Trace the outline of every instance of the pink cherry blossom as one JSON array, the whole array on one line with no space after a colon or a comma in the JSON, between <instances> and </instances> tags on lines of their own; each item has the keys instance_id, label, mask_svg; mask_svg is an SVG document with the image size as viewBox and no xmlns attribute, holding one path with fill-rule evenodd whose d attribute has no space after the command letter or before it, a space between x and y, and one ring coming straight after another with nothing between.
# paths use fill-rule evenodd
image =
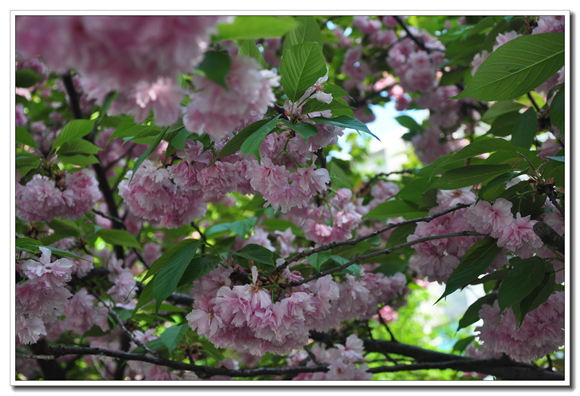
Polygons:
<instances>
[{"instance_id":1,"label":"pink cherry blossom","mask_svg":"<svg viewBox=\"0 0 580 396\"><path fill-rule=\"evenodd\" d=\"M193 83L199 92L191 95L193 101L187 105L183 119L184 124L187 130L201 135L205 132L214 140L220 140L229 136L234 129L251 118L253 114L261 115L266 113L268 107L274 104L275 98L271 88L279 85L279 77L269 70L260 70L260 65L255 59L245 56L231 57L231 67L226 78L226 83L228 90L204 77L194 74Z\"/></svg>"}]
</instances>

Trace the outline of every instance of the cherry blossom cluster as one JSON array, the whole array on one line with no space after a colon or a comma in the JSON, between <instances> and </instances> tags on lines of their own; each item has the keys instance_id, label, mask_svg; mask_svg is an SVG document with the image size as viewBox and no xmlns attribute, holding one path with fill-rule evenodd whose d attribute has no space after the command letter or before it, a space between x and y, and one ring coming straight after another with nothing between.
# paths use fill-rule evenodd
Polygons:
<instances>
[{"instance_id":1,"label":"cherry blossom cluster","mask_svg":"<svg viewBox=\"0 0 580 396\"><path fill-rule=\"evenodd\" d=\"M484 321L483 325L474 329L479 332L478 338L484 342L479 349L486 354L506 353L514 359L518 361L530 362L557 351L559 347L564 344L564 292L559 291L550 296L547 301L526 315L520 328L517 328L516 319L512 309L508 308L501 314L497 300L493 306L483 305L479 313L480 317Z\"/></svg>"},{"instance_id":2,"label":"cherry blossom cluster","mask_svg":"<svg viewBox=\"0 0 580 396\"><path fill-rule=\"evenodd\" d=\"M241 345L254 355L262 355L267 351L272 353L285 354L307 343L309 330L326 331L349 319L369 319L377 312L379 303L395 299L407 293L406 278L403 274L399 273L391 277L361 271L359 281L356 276L346 275L346 282L337 283L328 275L289 289L275 288L268 290L259 279L257 268L252 266L252 284L236 284L229 278L234 269L220 267L194 282L191 292L194 298L193 310L187 317L189 325L201 335L206 336L216 347L230 348ZM283 273L284 278L290 281L298 281L303 279L299 272L285 269Z\"/></svg>"},{"instance_id":3,"label":"cherry blossom cluster","mask_svg":"<svg viewBox=\"0 0 580 396\"><path fill-rule=\"evenodd\" d=\"M415 252L410 261L412 267L432 281L444 283L458 266L462 258L470 247L482 237L463 236L461 237L443 238L419 243L412 246ZM429 222L419 222L413 234L408 236L407 241L413 241L420 238L434 235L473 230L469 220L468 212L464 209L438 217ZM437 201L438 205L430 210L430 215L453 207L460 203L470 204L476 202L476 196L470 191L471 187L455 190L437 190ZM508 262L505 254L500 254L492 264L489 271Z\"/></svg>"},{"instance_id":4,"label":"cherry blossom cluster","mask_svg":"<svg viewBox=\"0 0 580 396\"><path fill-rule=\"evenodd\" d=\"M292 379L295 380L372 380L372 374L367 372L368 368L367 364L358 364L365 361L364 354L364 348L363 341L353 334L346 339L345 345L339 344L335 344L332 348L325 349L323 344L313 344L311 348L311 353L319 363L328 365L328 371L315 373L302 373ZM297 366L309 356L306 351L302 350L292 354L286 359L289 366ZM316 362L309 360L305 366L316 366Z\"/></svg>"},{"instance_id":5,"label":"cherry blossom cluster","mask_svg":"<svg viewBox=\"0 0 580 396\"><path fill-rule=\"evenodd\" d=\"M159 77L170 77L175 78L177 73L188 73L202 60L203 54L208 48L211 34L217 33L216 24L230 22L232 17L208 16L199 17L193 16L18 16L16 26L16 46L19 57L30 58L41 56L44 62L53 70L62 73L72 68L85 77L99 84L107 92L131 87L141 81L153 82Z\"/></svg>"},{"instance_id":6,"label":"cherry blossom cluster","mask_svg":"<svg viewBox=\"0 0 580 396\"><path fill-rule=\"evenodd\" d=\"M183 121L187 130L200 135L207 133L212 139L217 141L231 136L232 131L249 123L254 116L261 116L266 113L268 107L274 105L275 99L272 88L278 86L280 77L270 70L262 70L258 62L253 58L245 56L236 56L231 58L231 67L225 79L227 89L208 79L197 74L193 76L193 82L197 92L190 95L192 102L187 105L184 112Z\"/></svg>"},{"instance_id":7,"label":"cherry blossom cluster","mask_svg":"<svg viewBox=\"0 0 580 396\"><path fill-rule=\"evenodd\" d=\"M43 221L48 222L57 217L74 220L82 217L86 212L91 210L102 196L96 180L89 170L84 169L75 173L62 172L58 177L58 181L36 173L24 187L19 182L19 174L17 175L16 188L16 205L21 209L17 209L17 216L29 221Z\"/></svg>"}]
</instances>

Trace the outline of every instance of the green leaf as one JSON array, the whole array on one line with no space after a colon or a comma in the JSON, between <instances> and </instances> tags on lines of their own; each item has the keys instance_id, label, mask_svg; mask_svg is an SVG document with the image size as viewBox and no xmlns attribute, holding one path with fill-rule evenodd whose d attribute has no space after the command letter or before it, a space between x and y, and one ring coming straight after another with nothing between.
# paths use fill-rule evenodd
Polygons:
<instances>
[{"instance_id":1,"label":"green leaf","mask_svg":"<svg viewBox=\"0 0 580 396\"><path fill-rule=\"evenodd\" d=\"M85 155L80 154L76 155L59 155L58 158L63 164L69 164L83 166L87 166L93 164L99 163L99 160L93 155Z\"/></svg>"},{"instance_id":2,"label":"green leaf","mask_svg":"<svg viewBox=\"0 0 580 396\"><path fill-rule=\"evenodd\" d=\"M144 281L163 268L167 262L173 255L175 253L180 250L188 247L193 244L197 245L199 242L193 239L186 239L174 245L173 245L166 251L152 264L143 280Z\"/></svg>"},{"instance_id":3,"label":"green leaf","mask_svg":"<svg viewBox=\"0 0 580 396\"><path fill-rule=\"evenodd\" d=\"M341 87L337 85L328 83L324 83L324 92L333 95L333 98L338 98L349 97L350 99L350 95Z\"/></svg>"},{"instance_id":4,"label":"green leaf","mask_svg":"<svg viewBox=\"0 0 580 396\"><path fill-rule=\"evenodd\" d=\"M80 232L78 226L72 220L68 220L55 219L48 223L48 226L55 231L55 233L61 234L67 236L73 237L75 238L80 236Z\"/></svg>"},{"instance_id":5,"label":"green leaf","mask_svg":"<svg viewBox=\"0 0 580 396\"><path fill-rule=\"evenodd\" d=\"M65 257L77 259L89 262L91 261L87 259L75 254L59 249L49 246L42 246L52 251L52 253L56 255L61 257Z\"/></svg>"},{"instance_id":6,"label":"green leaf","mask_svg":"<svg viewBox=\"0 0 580 396\"><path fill-rule=\"evenodd\" d=\"M394 218L402 216L408 219L425 216L429 214L418 209L416 205L402 200L391 200L380 204L362 217L369 219L383 219Z\"/></svg>"},{"instance_id":7,"label":"green leaf","mask_svg":"<svg viewBox=\"0 0 580 396\"><path fill-rule=\"evenodd\" d=\"M94 121L88 120L74 120L66 124L62 130L58 135L52 145L52 148L55 149L60 146L67 141L74 139L82 138L83 137L91 132L94 125Z\"/></svg>"},{"instance_id":8,"label":"green leaf","mask_svg":"<svg viewBox=\"0 0 580 396\"><path fill-rule=\"evenodd\" d=\"M521 114L518 112L513 112L511 113L503 114L497 117L494 121L490 129L487 133L487 135L491 135L503 137L511 135L515 126L517 121Z\"/></svg>"},{"instance_id":9,"label":"green leaf","mask_svg":"<svg viewBox=\"0 0 580 396\"><path fill-rule=\"evenodd\" d=\"M228 91L228 88L225 81L228 73L231 67L231 62L229 57L226 53L220 52L209 51L204 53L204 58L200 64L193 71L221 86Z\"/></svg>"},{"instance_id":10,"label":"green leaf","mask_svg":"<svg viewBox=\"0 0 580 396\"><path fill-rule=\"evenodd\" d=\"M493 179L480 189L478 193L479 197L483 199L488 201L492 201L499 197L505 190L505 185L516 177L522 173L520 172L508 172Z\"/></svg>"},{"instance_id":11,"label":"green leaf","mask_svg":"<svg viewBox=\"0 0 580 396\"><path fill-rule=\"evenodd\" d=\"M102 228L95 233L109 244L122 246L133 247L139 250L143 250L140 244L133 235L126 231L122 230L110 229L106 229Z\"/></svg>"},{"instance_id":12,"label":"green leaf","mask_svg":"<svg viewBox=\"0 0 580 396\"><path fill-rule=\"evenodd\" d=\"M135 162L133 166L131 178L129 182L131 182L141 164L157 147L160 143L164 136L167 130L167 128L166 128L160 132L154 142Z\"/></svg>"},{"instance_id":13,"label":"green leaf","mask_svg":"<svg viewBox=\"0 0 580 396\"><path fill-rule=\"evenodd\" d=\"M202 344L202 345L201 349L209 355L218 362L222 361L225 358L222 352L218 349L204 337L205 338L200 338L199 340Z\"/></svg>"},{"instance_id":14,"label":"green leaf","mask_svg":"<svg viewBox=\"0 0 580 396\"><path fill-rule=\"evenodd\" d=\"M503 174L512 170L514 168L510 165L471 165L466 167L450 170L446 172L438 179L430 187L445 190L452 190L475 185L485 182L499 175Z\"/></svg>"},{"instance_id":15,"label":"green leaf","mask_svg":"<svg viewBox=\"0 0 580 396\"><path fill-rule=\"evenodd\" d=\"M403 243L407 242L407 237L412 234L413 234L417 225L416 223L411 223L395 228L390 235L387 242L386 248L388 248L399 245Z\"/></svg>"},{"instance_id":16,"label":"green leaf","mask_svg":"<svg viewBox=\"0 0 580 396\"><path fill-rule=\"evenodd\" d=\"M273 253L269 250L259 245L253 244L248 244L238 251L232 251L232 255L238 257L253 261L257 265L260 270L264 266L260 266L257 264L262 264L268 267L274 267Z\"/></svg>"},{"instance_id":17,"label":"green leaf","mask_svg":"<svg viewBox=\"0 0 580 396\"><path fill-rule=\"evenodd\" d=\"M431 183L428 178L420 177L422 178L416 177L406 184L395 196L396 197L416 204L420 203L423 197L424 193L428 190Z\"/></svg>"},{"instance_id":18,"label":"green leaf","mask_svg":"<svg viewBox=\"0 0 580 396\"><path fill-rule=\"evenodd\" d=\"M165 345L160 337L159 339L155 339L144 344L151 350L156 351L165 346ZM131 353L141 354L146 352L142 347L138 347L131 351Z\"/></svg>"},{"instance_id":19,"label":"green leaf","mask_svg":"<svg viewBox=\"0 0 580 396\"><path fill-rule=\"evenodd\" d=\"M230 231L230 223L219 223L221 224L216 224L207 229L205 233L206 237L210 237L216 234L222 233L223 232Z\"/></svg>"},{"instance_id":20,"label":"green leaf","mask_svg":"<svg viewBox=\"0 0 580 396\"><path fill-rule=\"evenodd\" d=\"M546 266L546 271L544 274L544 278L542 281L530 294L517 304L517 308L513 310L516 317L517 327L521 325L527 313L528 313L536 309L548 299L555 289L555 274L551 272L548 263Z\"/></svg>"},{"instance_id":21,"label":"green leaf","mask_svg":"<svg viewBox=\"0 0 580 396\"><path fill-rule=\"evenodd\" d=\"M261 222L260 225L267 231L273 232L274 231L284 231L290 228L295 235L302 235L302 230L297 227L293 222L283 219L274 218L272 219L268 219Z\"/></svg>"},{"instance_id":22,"label":"green leaf","mask_svg":"<svg viewBox=\"0 0 580 396\"><path fill-rule=\"evenodd\" d=\"M523 104L517 102L511 101L501 101L494 104L486 111L481 120L482 121L490 125L492 125L494 121L498 116L503 115L508 113L519 112L519 110L525 107Z\"/></svg>"},{"instance_id":23,"label":"green leaf","mask_svg":"<svg viewBox=\"0 0 580 396\"><path fill-rule=\"evenodd\" d=\"M31 87L35 85L42 80L42 76L30 69L22 69L16 71L15 75L15 79L16 87L23 88L27 88Z\"/></svg>"},{"instance_id":24,"label":"green leaf","mask_svg":"<svg viewBox=\"0 0 580 396\"><path fill-rule=\"evenodd\" d=\"M565 161L565 156L546 156L546 158L551 159L555 161L564 163Z\"/></svg>"},{"instance_id":25,"label":"green leaf","mask_svg":"<svg viewBox=\"0 0 580 396\"><path fill-rule=\"evenodd\" d=\"M469 69L468 67L456 67L448 72L444 72L439 83L439 86L453 85L462 81L465 74Z\"/></svg>"},{"instance_id":26,"label":"green leaf","mask_svg":"<svg viewBox=\"0 0 580 396\"><path fill-rule=\"evenodd\" d=\"M361 267L357 264L352 264L343 271L352 275L355 275L360 281L360 275Z\"/></svg>"},{"instance_id":27,"label":"green leaf","mask_svg":"<svg viewBox=\"0 0 580 396\"><path fill-rule=\"evenodd\" d=\"M177 250L167 261L164 266L154 278L153 281L153 292L156 302L156 314L158 309L162 302L174 292L185 271L195 255L198 247L198 243L194 243Z\"/></svg>"},{"instance_id":28,"label":"green leaf","mask_svg":"<svg viewBox=\"0 0 580 396\"><path fill-rule=\"evenodd\" d=\"M249 218L233 222L229 224L229 229L234 233L244 239L247 233L248 234L256 224L258 219L257 217L251 217Z\"/></svg>"},{"instance_id":29,"label":"green leaf","mask_svg":"<svg viewBox=\"0 0 580 396\"><path fill-rule=\"evenodd\" d=\"M71 156L78 155L97 154L101 149L88 141L83 139L73 139L67 141L59 147L57 154L62 155Z\"/></svg>"},{"instance_id":30,"label":"green leaf","mask_svg":"<svg viewBox=\"0 0 580 396\"><path fill-rule=\"evenodd\" d=\"M116 128L114 132L107 141L107 145L112 139L119 138L123 138L131 136L135 136L140 130L147 128L147 126L143 125L138 125L133 121L133 117L129 116L125 116Z\"/></svg>"},{"instance_id":31,"label":"green leaf","mask_svg":"<svg viewBox=\"0 0 580 396\"><path fill-rule=\"evenodd\" d=\"M472 344L475 339L475 336L471 336L467 337L457 341L454 345L452 349L453 351L458 352L462 352L471 344Z\"/></svg>"},{"instance_id":32,"label":"green leaf","mask_svg":"<svg viewBox=\"0 0 580 396\"><path fill-rule=\"evenodd\" d=\"M356 130L360 132L368 133L375 138L380 141L380 139L370 131L366 125L360 121L352 117L343 115L336 117L332 118L316 117L311 118L312 122L324 124L329 124L345 128L348 128Z\"/></svg>"},{"instance_id":33,"label":"green leaf","mask_svg":"<svg viewBox=\"0 0 580 396\"><path fill-rule=\"evenodd\" d=\"M262 54L253 40L245 39L247 40L241 40L240 45L238 51L238 56L248 56L253 58L258 61L259 64L265 69L267 68L266 63Z\"/></svg>"},{"instance_id":34,"label":"green leaf","mask_svg":"<svg viewBox=\"0 0 580 396\"><path fill-rule=\"evenodd\" d=\"M185 150L185 143L186 139L191 135L183 126L178 129L179 130L173 131L174 135L170 137L169 133L173 133L168 131L168 135L166 137L167 141L174 147L177 149Z\"/></svg>"},{"instance_id":35,"label":"green leaf","mask_svg":"<svg viewBox=\"0 0 580 396\"><path fill-rule=\"evenodd\" d=\"M443 168L445 165L453 162L462 160L486 153L490 153L502 150L511 151L516 151L516 147L507 140L499 138L493 139L484 139L478 140L468 145L450 157L446 159L437 165L434 170L434 174L439 168Z\"/></svg>"},{"instance_id":36,"label":"green leaf","mask_svg":"<svg viewBox=\"0 0 580 396\"><path fill-rule=\"evenodd\" d=\"M173 326L164 330L160 337L161 340L168 350L170 355L181 342L181 341L189 329L189 325L181 325L179 326Z\"/></svg>"},{"instance_id":37,"label":"green leaf","mask_svg":"<svg viewBox=\"0 0 580 396\"><path fill-rule=\"evenodd\" d=\"M553 99L550 105L550 120L553 125L557 127L562 134L565 132L565 96L564 89L560 89Z\"/></svg>"},{"instance_id":38,"label":"green leaf","mask_svg":"<svg viewBox=\"0 0 580 396\"><path fill-rule=\"evenodd\" d=\"M465 166L465 161L461 160L451 162L445 165L440 167L439 165L455 154L449 154L438 158L429 165L425 166L417 171L415 177L424 177L430 180L434 176L438 174L434 172L436 168L439 168L437 172L441 173L447 170L453 169Z\"/></svg>"},{"instance_id":39,"label":"green leaf","mask_svg":"<svg viewBox=\"0 0 580 396\"><path fill-rule=\"evenodd\" d=\"M37 168L39 167L40 157L36 155L29 153L22 153L24 154L17 155L15 158L16 168L18 169L24 167L33 167ZM25 174L21 174L22 177Z\"/></svg>"},{"instance_id":40,"label":"green leaf","mask_svg":"<svg viewBox=\"0 0 580 396\"><path fill-rule=\"evenodd\" d=\"M307 114L315 112L319 112L327 110L340 109L352 109L343 99L339 98L335 98L329 103L320 102L316 98L312 98L308 99L302 108L302 115Z\"/></svg>"},{"instance_id":41,"label":"green leaf","mask_svg":"<svg viewBox=\"0 0 580 396\"><path fill-rule=\"evenodd\" d=\"M402 126L412 131L423 130L422 126L417 123L414 119L408 116L404 115L396 117L395 116L395 120Z\"/></svg>"},{"instance_id":42,"label":"green leaf","mask_svg":"<svg viewBox=\"0 0 580 396\"><path fill-rule=\"evenodd\" d=\"M479 312L484 304L492 306L496 298L497 298L495 294L489 294L480 298L469 306L462 318L460 319L459 324L457 331L470 325L476 322L480 319Z\"/></svg>"},{"instance_id":43,"label":"green leaf","mask_svg":"<svg viewBox=\"0 0 580 396\"><path fill-rule=\"evenodd\" d=\"M466 253L463 257L459 265L453 272L448 279L444 293L437 301L437 302L474 280L488 268L495 258L502 250L497 244L497 240L488 236L482 240L474 244Z\"/></svg>"},{"instance_id":44,"label":"green leaf","mask_svg":"<svg viewBox=\"0 0 580 396\"><path fill-rule=\"evenodd\" d=\"M15 138L16 143L19 143L30 147L37 148L36 142L35 141L27 130L21 127L16 127L16 131Z\"/></svg>"},{"instance_id":45,"label":"green leaf","mask_svg":"<svg viewBox=\"0 0 580 396\"><path fill-rule=\"evenodd\" d=\"M435 188L431 188L424 192L418 205L418 209L421 210L429 210L434 207L438 205L437 198L437 193L439 190Z\"/></svg>"},{"instance_id":46,"label":"green leaf","mask_svg":"<svg viewBox=\"0 0 580 396\"><path fill-rule=\"evenodd\" d=\"M122 308L116 307L112 309L119 317L119 319L123 322L130 318L131 316L131 311Z\"/></svg>"},{"instance_id":47,"label":"green leaf","mask_svg":"<svg viewBox=\"0 0 580 396\"><path fill-rule=\"evenodd\" d=\"M244 140L240 148L241 152L247 155L254 155L260 163L260 158L259 149L262 143L268 134L273 130L277 123L278 119L281 115L277 115L272 119L270 120L264 125L258 129Z\"/></svg>"},{"instance_id":48,"label":"green leaf","mask_svg":"<svg viewBox=\"0 0 580 396\"><path fill-rule=\"evenodd\" d=\"M479 68L465 90L460 94L453 97L455 99L469 97L485 101L497 101L514 99L527 93L540 85L564 66L564 57L565 49L564 34L556 33L545 33L541 34L521 36L501 46L488 57Z\"/></svg>"},{"instance_id":49,"label":"green leaf","mask_svg":"<svg viewBox=\"0 0 580 396\"><path fill-rule=\"evenodd\" d=\"M250 39L263 38L273 38L281 36L298 25L294 18L288 17L262 16L236 16L232 24L218 24L217 28L219 33L214 37L213 41Z\"/></svg>"},{"instance_id":50,"label":"green leaf","mask_svg":"<svg viewBox=\"0 0 580 396\"><path fill-rule=\"evenodd\" d=\"M538 122L536 113L533 107L529 107L524 113L519 115L514 126L512 133L512 138L511 140L514 146L529 149L538 131Z\"/></svg>"},{"instance_id":51,"label":"green leaf","mask_svg":"<svg viewBox=\"0 0 580 396\"><path fill-rule=\"evenodd\" d=\"M282 123L290 129L294 131L300 135L303 139L305 143L309 137L314 136L318 134L318 130L313 124L305 123L293 124L285 120L281 120Z\"/></svg>"},{"instance_id":52,"label":"green leaf","mask_svg":"<svg viewBox=\"0 0 580 396\"><path fill-rule=\"evenodd\" d=\"M344 171L338 164L333 161L331 161L328 167L329 174L334 187L352 189L352 185L350 180L348 176Z\"/></svg>"},{"instance_id":53,"label":"green leaf","mask_svg":"<svg viewBox=\"0 0 580 396\"><path fill-rule=\"evenodd\" d=\"M326 250L318 253L315 253L307 257L307 261L315 268L317 272L320 272L320 268L322 264L323 264L331 258L331 254L330 250ZM341 257L339 256L334 256L337 257ZM343 259L347 260L348 263L348 259ZM339 264L341 264L340 261Z\"/></svg>"},{"instance_id":54,"label":"green leaf","mask_svg":"<svg viewBox=\"0 0 580 396\"><path fill-rule=\"evenodd\" d=\"M498 303L501 311L519 302L529 295L541 283L544 278L545 268L544 261L538 257L534 257L518 262L502 282L498 290Z\"/></svg>"},{"instance_id":55,"label":"green leaf","mask_svg":"<svg viewBox=\"0 0 580 396\"><path fill-rule=\"evenodd\" d=\"M150 302L153 301L154 297L153 290L153 283L152 281L145 285L140 295L136 306L132 314L134 316L140 308L144 306Z\"/></svg>"},{"instance_id":56,"label":"green leaf","mask_svg":"<svg viewBox=\"0 0 580 396\"><path fill-rule=\"evenodd\" d=\"M219 265L219 261L201 257L193 258L185 270L177 286L180 287L186 285L191 285L192 282L208 273L214 269Z\"/></svg>"},{"instance_id":57,"label":"green leaf","mask_svg":"<svg viewBox=\"0 0 580 396\"><path fill-rule=\"evenodd\" d=\"M225 157L235 153L240 150L241 147L245 140L250 136L270 122L270 119L265 119L254 122L245 128L237 134L221 149L216 158L217 159Z\"/></svg>"},{"instance_id":58,"label":"green leaf","mask_svg":"<svg viewBox=\"0 0 580 396\"><path fill-rule=\"evenodd\" d=\"M502 269L500 270L496 270L489 274L480 278L475 281L471 282L470 285L484 284L491 281L504 280L507 275L510 271L507 269Z\"/></svg>"},{"instance_id":59,"label":"green leaf","mask_svg":"<svg viewBox=\"0 0 580 396\"><path fill-rule=\"evenodd\" d=\"M295 102L300 99L307 89L315 84L318 79L322 77L327 73L327 69L324 57L320 46L314 43L303 43L294 46L287 50L281 61L280 67L281 83L287 96L291 101Z\"/></svg>"},{"instance_id":60,"label":"green leaf","mask_svg":"<svg viewBox=\"0 0 580 396\"><path fill-rule=\"evenodd\" d=\"M295 28L287 33L284 39L283 48L283 54L293 46L304 43L317 43L322 49L323 40L320 28L314 16L303 16L295 18L299 25Z\"/></svg>"}]
</instances>

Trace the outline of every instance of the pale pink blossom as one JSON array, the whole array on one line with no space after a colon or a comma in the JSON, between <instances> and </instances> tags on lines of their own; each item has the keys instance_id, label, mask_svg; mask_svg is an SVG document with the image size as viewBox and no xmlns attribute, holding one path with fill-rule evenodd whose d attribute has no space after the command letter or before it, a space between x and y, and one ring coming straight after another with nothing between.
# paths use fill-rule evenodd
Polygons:
<instances>
[{"instance_id":1,"label":"pale pink blossom","mask_svg":"<svg viewBox=\"0 0 580 396\"><path fill-rule=\"evenodd\" d=\"M199 92L191 94L193 101L187 105L183 119L184 125L188 131L200 134L207 133L212 139L217 141L229 136L234 129L251 118L253 114L265 114L269 106L273 105L275 97L271 89L279 85L279 77L269 70L260 70L260 65L255 59L245 56L236 56L231 59L231 67L226 78L226 83L228 90L204 77L194 74L193 83Z\"/></svg>"}]
</instances>

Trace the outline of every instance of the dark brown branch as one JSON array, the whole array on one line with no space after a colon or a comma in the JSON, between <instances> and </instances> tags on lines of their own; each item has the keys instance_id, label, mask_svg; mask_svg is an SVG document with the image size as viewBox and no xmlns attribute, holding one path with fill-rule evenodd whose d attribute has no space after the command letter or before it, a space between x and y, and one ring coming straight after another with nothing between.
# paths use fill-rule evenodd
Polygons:
<instances>
[{"instance_id":1,"label":"dark brown branch","mask_svg":"<svg viewBox=\"0 0 580 396\"><path fill-rule=\"evenodd\" d=\"M549 198L552 203L561 214L564 218L564 215L565 217L564 210L560 205L558 202L553 190L550 186L547 186L544 190L546 194Z\"/></svg>"},{"instance_id":2,"label":"dark brown branch","mask_svg":"<svg viewBox=\"0 0 580 396\"><path fill-rule=\"evenodd\" d=\"M379 235L389 230L409 224L421 222L429 222L436 218L460 209L469 207L472 204L460 204L443 211L427 216L396 223L388 223L386 226L371 233L354 239L342 242L334 242L311 249L305 250L289 258L282 264L273 271L273 274L280 273L291 263L319 252L332 249L337 247L355 245L360 242Z\"/></svg>"},{"instance_id":3,"label":"dark brown branch","mask_svg":"<svg viewBox=\"0 0 580 396\"><path fill-rule=\"evenodd\" d=\"M536 112L540 112L540 110L541 110L531 94L531 92L529 92L528 91L527 96L531 102L534 107L536 111Z\"/></svg>"},{"instance_id":4,"label":"dark brown branch","mask_svg":"<svg viewBox=\"0 0 580 396\"><path fill-rule=\"evenodd\" d=\"M108 215L98 210L93 208L92 211L94 213L100 216L108 219L119 224L124 230L126 227L123 221L123 220L120 219L116 217Z\"/></svg>"},{"instance_id":5,"label":"dark brown branch","mask_svg":"<svg viewBox=\"0 0 580 396\"><path fill-rule=\"evenodd\" d=\"M115 320L121 328L124 333L138 346L145 350L148 353L154 356L158 356L158 354L150 349L144 344L135 337L135 335L126 328L123 322L115 311L111 307L110 305L106 304L98 294L99 293L94 293L90 293L97 298L107 309L109 313Z\"/></svg>"},{"instance_id":6,"label":"dark brown branch","mask_svg":"<svg viewBox=\"0 0 580 396\"><path fill-rule=\"evenodd\" d=\"M193 372L200 376L208 378L212 376L219 375L234 377L249 377L305 373L324 372L328 371L327 366L287 367L274 368L270 367L250 369L243 369L233 370L222 367L216 368L185 363L171 360L161 357L156 357L148 355L117 351L100 348L80 347L72 347L52 345L45 345L46 354L57 356L62 356L72 354L77 354L106 356L126 360L142 361L162 366L170 367L177 370L185 370Z\"/></svg>"},{"instance_id":7,"label":"dark brown branch","mask_svg":"<svg viewBox=\"0 0 580 396\"><path fill-rule=\"evenodd\" d=\"M387 324L382 317L380 313L380 308L377 313L378 315L379 320L384 327L385 327L391 338L391 341L394 342L399 342L395 339L394 335L390 329Z\"/></svg>"},{"instance_id":8,"label":"dark brown branch","mask_svg":"<svg viewBox=\"0 0 580 396\"><path fill-rule=\"evenodd\" d=\"M538 221L533 227L534 232L542 241L546 245L555 249L564 255L565 252L565 239L561 236L552 228L546 223L542 221Z\"/></svg>"},{"instance_id":9,"label":"dark brown branch","mask_svg":"<svg viewBox=\"0 0 580 396\"><path fill-rule=\"evenodd\" d=\"M93 166L99 186L99 188L102 193L108 208L109 213L112 217L119 218L118 209L114 200L114 196L107 179L106 172L100 162L99 163L93 164ZM75 89L70 72L63 75L62 78L69 98L71 109L76 120L77 119L83 119L83 115L80 109L80 98ZM122 246L115 245L114 247L116 255L118 259L124 259L125 256L124 251ZM88 135L83 138L89 141L89 142L94 143L94 136ZM112 225L113 229L121 229L119 224L113 221Z\"/></svg>"},{"instance_id":10,"label":"dark brown branch","mask_svg":"<svg viewBox=\"0 0 580 396\"><path fill-rule=\"evenodd\" d=\"M390 248L371 253L364 255L355 256L351 261L339 266L299 281L294 281L282 286L297 286L325 276L345 269L352 265L364 260L385 254L389 254L397 250L401 249L420 243L426 242L431 240L455 237L478 236L482 236L484 235L474 231L464 231L460 232L450 233L430 236L421 238L398 245L394 246Z\"/></svg>"},{"instance_id":11,"label":"dark brown branch","mask_svg":"<svg viewBox=\"0 0 580 396\"><path fill-rule=\"evenodd\" d=\"M494 376L498 378L514 380L564 380L564 376L560 373L546 370L538 366L516 362L506 357L499 359L473 359L445 353L428 350L405 344L388 341L375 341L367 339L363 339L365 351L369 352L390 353L413 358L419 363L424 363L420 366L414 364L410 365L406 365L406 370L402 368L383 367L370 369L369 372L407 371L415 369L421 369L434 368L443 369L447 368L467 372L477 372ZM423 365L430 362L431 366Z\"/></svg>"},{"instance_id":12,"label":"dark brown branch","mask_svg":"<svg viewBox=\"0 0 580 396\"><path fill-rule=\"evenodd\" d=\"M275 103L274 104L274 105L270 107L275 110L275 111L282 116L280 118L290 121L287 115L286 114L286 110L282 107Z\"/></svg>"}]
</instances>

